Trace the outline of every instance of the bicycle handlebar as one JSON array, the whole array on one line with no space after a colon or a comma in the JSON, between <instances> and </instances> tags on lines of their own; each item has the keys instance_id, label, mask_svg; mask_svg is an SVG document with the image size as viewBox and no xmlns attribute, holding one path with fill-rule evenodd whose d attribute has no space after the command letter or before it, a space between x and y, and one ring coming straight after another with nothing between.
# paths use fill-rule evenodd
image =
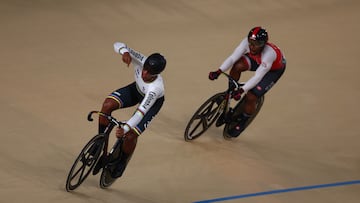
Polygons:
<instances>
[{"instance_id":1,"label":"bicycle handlebar","mask_svg":"<svg viewBox=\"0 0 360 203\"><path fill-rule=\"evenodd\" d=\"M126 123L119 121L115 118L110 115L108 115L99 111L90 111L87 117L88 122L89 121L93 121L92 114L96 113L97 114L104 117L111 122L118 126L124 125Z\"/></svg>"},{"instance_id":2,"label":"bicycle handlebar","mask_svg":"<svg viewBox=\"0 0 360 203\"><path fill-rule=\"evenodd\" d=\"M244 85L246 83L239 83L235 80L228 74L224 72L221 73L226 76L229 80L229 82L233 83L235 85L235 89L236 89Z\"/></svg>"}]
</instances>

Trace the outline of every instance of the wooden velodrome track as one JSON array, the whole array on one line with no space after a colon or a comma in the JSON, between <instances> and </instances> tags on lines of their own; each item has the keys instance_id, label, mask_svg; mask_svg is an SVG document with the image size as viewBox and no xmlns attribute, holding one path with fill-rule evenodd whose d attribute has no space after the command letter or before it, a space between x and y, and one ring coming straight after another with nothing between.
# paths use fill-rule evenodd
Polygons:
<instances>
[{"instance_id":1,"label":"wooden velodrome track","mask_svg":"<svg viewBox=\"0 0 360 203\"><path fill-rule=\"evenodd\" d=\"M343 202L356 203L360 201L359 189L360 169L359 124L360 120L358 102L360 97L359 66L360 1L343 0L293 1L236 1L232 0L218 1L183 0L177 1L156 0L124 1L84 1L0 0L1 37L0 42L1 139L0 146L0 202L69 202L73 203L106 202L144 203L193 202L296 203L312 202L335 203ZM71 193L66 192L64 188L66 177L73 161L83 146L97 131L97 124L86 121L86 115L91 110L98 110L106 94L133 81L132 71L123 64L120 57L113 52L112 44L116 41L121 41L146 54L158 51L167 56L168 66L163 75L166 85L166 102L158 116L144 134L140 137L136 151L123 178L106 191L98 187L99 176L91 176L78 189ZM285 53L288 63L287 70L277 85L267 94L264 106L257 118L241 137L231 142L224 140L221 135L221 129L211 128L202 137L190 143L183 141L183 132L190 117L203 101L226 87L226 80L222 78L212 82L207 79L208 72L217 68L253 26L266 26L270 36L270 41L278 45ZM114 113L120 119L128 119L134 109ZM252 74L245 74L243 78L248 78Z\"/></svg>"}]
</instances>

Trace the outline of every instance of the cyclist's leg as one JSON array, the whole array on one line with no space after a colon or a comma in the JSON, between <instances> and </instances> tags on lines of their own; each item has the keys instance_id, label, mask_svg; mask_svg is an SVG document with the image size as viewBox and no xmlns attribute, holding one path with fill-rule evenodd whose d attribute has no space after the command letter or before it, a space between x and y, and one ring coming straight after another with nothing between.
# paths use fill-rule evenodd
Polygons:
<instances>
[{"instance_id":1,"label":"cyclist's leg","mask_svg":"<svg viewBox=\"0 0 360 203\"><path fill-rule=\"evenodd\" d=\"M249 67L250 61L247 56L241 56L240 59L235 62L230 71L230 75L234 80L238 81L240 78L242 72L249 70ZM233 113L233 109L231 108L230 107L229 111L225 111L221 114L217 120L216 125L218 127L224 124L224 123L228 123L232 120L231 119ZM220 100L216 103L219 104L222 102L222 99L218 99Z\"/></svg>"},{"instance_id":2,"label":"cyclist's leg","mask_svg":"<svg viewBox=\"0 0 360 203\"><path fill-rule=\"evenodd\" d=\"M137 126L130 131L129 130L130 136L126 135L126 138L123 145L123 152L129 155L129 156L133 153L135 149L138 136L140 136L146 129L149 125L152 120L160 110L162 106L164 101L164 97L160 97L162 98L159 98L144 116Z\"/></svg>"},{"instance_id":3,"label":"cyclist's leg","mask_svg":"<svg viewBox=\"0 0 360 203\"><path fill-rule=\"evenodd\" d=\"M123 141L121 148L121 153L119 157L121 159L116 163L116 167L114 171L113 170L111 175L113 178L117 178L121 176L122 176L123 172L124 172L127 165L127 163L129 159L132 155L135 150L137 142L138 136L139 136L135 131L131 130L125 134L126 138Z\"/></svg>"},{"instance_id":4,"label":"cyclist's leg","mask_svg":"<svg viewBox=\"0 0 360 203\"><path fill-rule=\"evenodd\" d=\"M243 72L249 70L252 65L252 62L248 56L244 55L237 61L234 64L230 71L230 74L233 79L237 81L240 79L242 71ZM217 126L221 126L222 124L230 122L233 112L231 108L230 109L227 113L225 112L223 112L220 116L218 120Z\"/></svg>"},{"instance_id":5,"label":"cyclist's leg","mask_svg":"<svg viewBox=\"0 0 360 203\"><path fill-rule=\"evenodd\" d=\"M244 112L240 115L241 116L237 119L241 121L233 128L229 134L236 137L237 136L244 130L246 125L245 125L248 120L254 113L256 109L256 104L258 99L271 89L271 88L277 81L282 75L285 69L285 65L284 68L276 71L271 71L267 73L264 77L254 88L247 92L245 96L245 101ZM240 64L242 64L248 67L248 70L252 71L256 71L259 66L259 64L252 58L247 55L243 56Z\"/></svg>"},{"instance_id":6,"label":"cyclist's leg","mask_svg":"<svg viewBox=\"0 0 360 203\"><path fill-rule=\"evenodd\" d=\"M266 73L262 80L252 89L248 92L249 94L255 96L252 98L259 98L267 93L277 82L285 71L285 68L282 69L273 71L268 71L270 72ZM256 100L255 103L256 105Z\"/></svg>"},{"instance_id":7,"label":"cyclist's leg","mask_svg":"<svg viewBox=\"0 0 360 203\"><path fill-rule=\"evenodd\" d=\"M237 119L237 123L238 122L233 128L228 131L228 134L233 137L235 137L239 136L242 131L244 131L245 127L246 127L246 123L251 117L255 111L257 99L257 96L255 95L250 91L245 95L245 99L244 110L239 116Z\"/></svg>"},{"instance_id":8,"label":"cyclist's leg","mask_svg":"<svg viewBox=\"0 0 360 203\"><path fill-rule=\"evenodd\" d=\"M245 55L239 59L239 60L235 62L230 71L230 74L233 79L237 81L240 79L241 73L250 69L251 65L251 63L250 58Z\"/></svg>"},{"instance_id":9,"label":"cyclist's leg","mask_svg":"<svg viewBox=\"0 0 360 203\"><path fill-rule=\"evenodd\" d=\"M107 115L111 115L111 113L115 110L120 108L119 103L115 100L112 98L106 98L103 103L101 110L101 112L107 114ZM105 130L109 122L107 119L102 116L99 116L99 128L98 133L104 133Z\"/></svg>"},{"instance_id":10,"label":"cyclist's leg","mask_svg":"<svg viewBox=\"0 0 360 203\"><path fill-rule=\"evenodd\" d=\"M160 110L162 106L164 101L164 97L158 99L155 103L144 116L143 118L138 125L127 133L122 146L122 151L120 163L118 165L116 171L114 171L113 175L114 179L116 177L120 177L124 171L126 167L127 163L129 159L132 155L135 150L138 137L144 132L152 120Z\"/></svg>"},{"instance_id":11,"label":"cyclist's leg","mask_svg":"<svg viewBox=\"0 0 360 203\"><path fill-rule=\"evenodd\" d=\"M134 151L136 147L138 137L139 135L134 131L132 130L127 133L126 134L126 140L125 138L123 144L122 149L123 157L125 156L126 158L130 156Z\"/></svg>"},{"instance_id":12,"label":"cyclist's leg","mask_svg":"<svg viewBox=\"0 0 360 203\"><path fill-rule=\"evenodd\" d=\"M241 120L243 124L244 123L248 120L255 111L256 104L257 100L257 98L263 94L265 93L262 91L257 92L257 94L255 94L251 91L249 91L245 96L245 102L244 111L240 116L239 120ZM259 64L252 58L247 54L248 55L243 56L244 60L243 60L246 64L248 66L248 70L255 72L259 66ZM263 82L264 80L266 81L268 81L264 79L265 77L263 79L263 81L260 81L259 84Z\"/></svg>"},{"instance_id":13,"label":"cyclist's leg","mask_svg":"<svg viewBox=\"0 0 360 203\"><path fill-rule=\"evenodd\" d=\"M252 89L245 95L245 101L244 112L240 115L239 119L240 121L234 128L232 132L229 132L229 134L236 137L237 136L245 129L246 123L252 116L256 110L256 105L258 98L259 98L268 92L274 85L282 75L284 71L284 69L280 69L282 70L272 71L268 72L260 82Z\"/></svg>"},{"instance_id":14,"label":"cyclist's leg","mask_svg":"<svg viewBox=\"0 0 360 203\"><path fill-rule=\"evenodd\" d=\"M103 103L101 111L102 112L109 115L115 110L119 109L120 108L125 108L127 107L136 105L138 102L137 98L134 94L134 91L137 91L135 82L128 85L113 92L109 95L108 96ZM103 133L105 130L107 126L109 121L105 118L101 116L99 118L99 133Z\"/></svg>"}]
</instances>

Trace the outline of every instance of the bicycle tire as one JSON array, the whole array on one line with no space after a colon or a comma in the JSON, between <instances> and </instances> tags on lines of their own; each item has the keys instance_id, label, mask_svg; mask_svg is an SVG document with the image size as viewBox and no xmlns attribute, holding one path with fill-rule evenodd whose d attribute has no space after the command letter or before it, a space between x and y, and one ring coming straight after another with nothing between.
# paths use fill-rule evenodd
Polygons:
<instances>
[{"instance_id":1,"label":"bicycle tire","mask_svg":"<svg viewBox=\"0 0 360 203\"><path fill-rule=\"evenodd\" d=\"M103 134L99 134L95 136L83 147L83 148L77 157L72 166L68 174L66 182L66 191L70 191L74 190L83 183L83 182L88 176L93 169L99 158L105 143L104 136ZM97 150L94 152L90 151L92 150ZM79 163L81 163L79 168L78 165ZM75 182L74 183L71 181L75 180Z\"/></svg>"},{"instance_id":2,"label":"bicycle tire","mask_svg":"<svg viewBox=\"0 0 360 203\"><path fill-rule=\"evenodd\" d=\"M117 179L121 178L122 175L118 177L114 178L112 175L112 170L114 170L114 168L112 168L107 165L108 166L105 166L103 170L100 178L100 182L99 184L102 189L105 189L111 186ZM129 156L128 159L127 159L123 170L122 173L123 174L132 156Z\"/></svg>"},{"instance_id":3,"label":"bicycle tire","mask_svg":"<svg viewBox=\"0 0 360 203\"><path fill-rule=\"evenodd\" d=\"M115 144L114 143L113 149L109 155L108 159L109 161L105 166L102 171L99 184L102 189L105 189L111 186L117 179L121 177L121 176L114 178L112 175L118 163L121 162L122 147L121 147L124 140L119 139ZM126 164L123 170L123 172L124 172L132 156L131 154L127 159L125 163ZM115 157L119 157L120 155L120 159Z\"/></svg>"},{"instance_id":4,"label":"bicycle tire","mask_svg":"<svg viewBox=\"0 0 360 203\"><path fill-rule=\"evenodd\" d=\"M185 141L190 141L195 139L201 136L218 118L224 110L226 105L227 105L225 100L224 99L226 93L225 92L221 92L214 95L205 101L198 109L194 114L188 123L185 130L184 137ZM199 126L203 128L198 131Z\"/></svg>"},{"instance_id":5,"label":"bicycle tire","mask_svg":"<svg viewBox=\"0 0 360 203\"><path fill-rule=\"evenodd\" d=\"M102 189L108 188L109 187L115 182L116 178L114 178L111 176L111 172L110 163L116 161L117 159L116 157L120 156L122 150L121 148L123 141L122 139L118 139L113 146L112 150L111 151L107 157L107 161L108 160L106 164L103 168L100 178L99 184Z\"/></svg>"},{"instance_id":6,"label":"bicycle tire","mask_svg":"<svg viewBox=\"0 0 360 203\"><path fill-rule=\"evenodd\" d=\"M100 178L100 184L99 184L102 189L105 189L109 187L114 183L117 178L113 178L111 175L111 172L109 168L105 167L104 168L102 171Z\"/></svg>"},{"instance_id":7,"label":"bicycle tire","mask_svg":"<svg viewBox=\"0 0 360 203\"><path fill-rule=\"evenodd\" d=\"M234 113L231 120L232 120L231 122L226 124L223 130L223 137L226 139L230 139L230 140L235 138L237 137L233 137L228 134L228 130L234 127L238 123L237 118L241 115L239 114L243 113L245 101L243 98L242 100L238 102L234 109ZM256 106L257 105L254 113L245 124L245 126L244 130L248 127L258 114L260 111L263 105L265 98L266 97L262 96L258 99Z\"/></svg>"}]
</instances>

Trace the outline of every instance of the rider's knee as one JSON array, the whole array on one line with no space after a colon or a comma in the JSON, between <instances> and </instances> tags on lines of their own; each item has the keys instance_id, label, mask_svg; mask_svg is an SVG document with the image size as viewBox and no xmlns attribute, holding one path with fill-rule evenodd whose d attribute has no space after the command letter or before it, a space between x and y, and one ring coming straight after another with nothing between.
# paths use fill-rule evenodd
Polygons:
<instances>
[{"instance_id":1,"label":"rider's knee","mask_svg":"<svg viewBox=\"0 0 360 203\"><path fill-rule=\"evenodd\" d=\"M114 100L110 98L106 98L104 102L103 103L102 108L102 112L109 114L114 110L119 108L119 104Z\"/></svg>"},{"instance_id":2,"label":"rider's knee","mask_svg":"<svg viewBox=\"0 0 360 203\"><path fill-rule=\"evenodd\" d=\"M239 72L241 72L245 71L249 69L249 66L245 58L243 57L242 57L237 61L235 62L232 68L232 70Z\"/></svg>"},{"instance_id":3,"label":"rider's knee","mask_svg":"<svg viewBox=\"0 0 360 203\"><path fill-rule=\"evenodd\" d=\"M135 143L137 142L138 134L132 130L130 130L130 131L126 133L126 141L128 142Z\"/></svg>"},{"instance_id":4,"label":"rider's knee","mask_svg":"<svg viewBox=\"0 0 360 203\"><path fill-rule=\"evenodd\" d=\"M134 151L136 147L137 141L137 139L138 135L134 132L132 130L126 133L126 137L124 141L123 152L127 154L132 154Z\"/></svg>"},{"instance_id":5,"label":"rider's knee","mask_svg":"<svg viewBox=\"0 0 360 203\"><path fill-rule=\"evenodd\" d=\"M258 98L255 94L250 91L246 94L246 100L249 102L256 102Z\"/></svg>"}]
</instances>

